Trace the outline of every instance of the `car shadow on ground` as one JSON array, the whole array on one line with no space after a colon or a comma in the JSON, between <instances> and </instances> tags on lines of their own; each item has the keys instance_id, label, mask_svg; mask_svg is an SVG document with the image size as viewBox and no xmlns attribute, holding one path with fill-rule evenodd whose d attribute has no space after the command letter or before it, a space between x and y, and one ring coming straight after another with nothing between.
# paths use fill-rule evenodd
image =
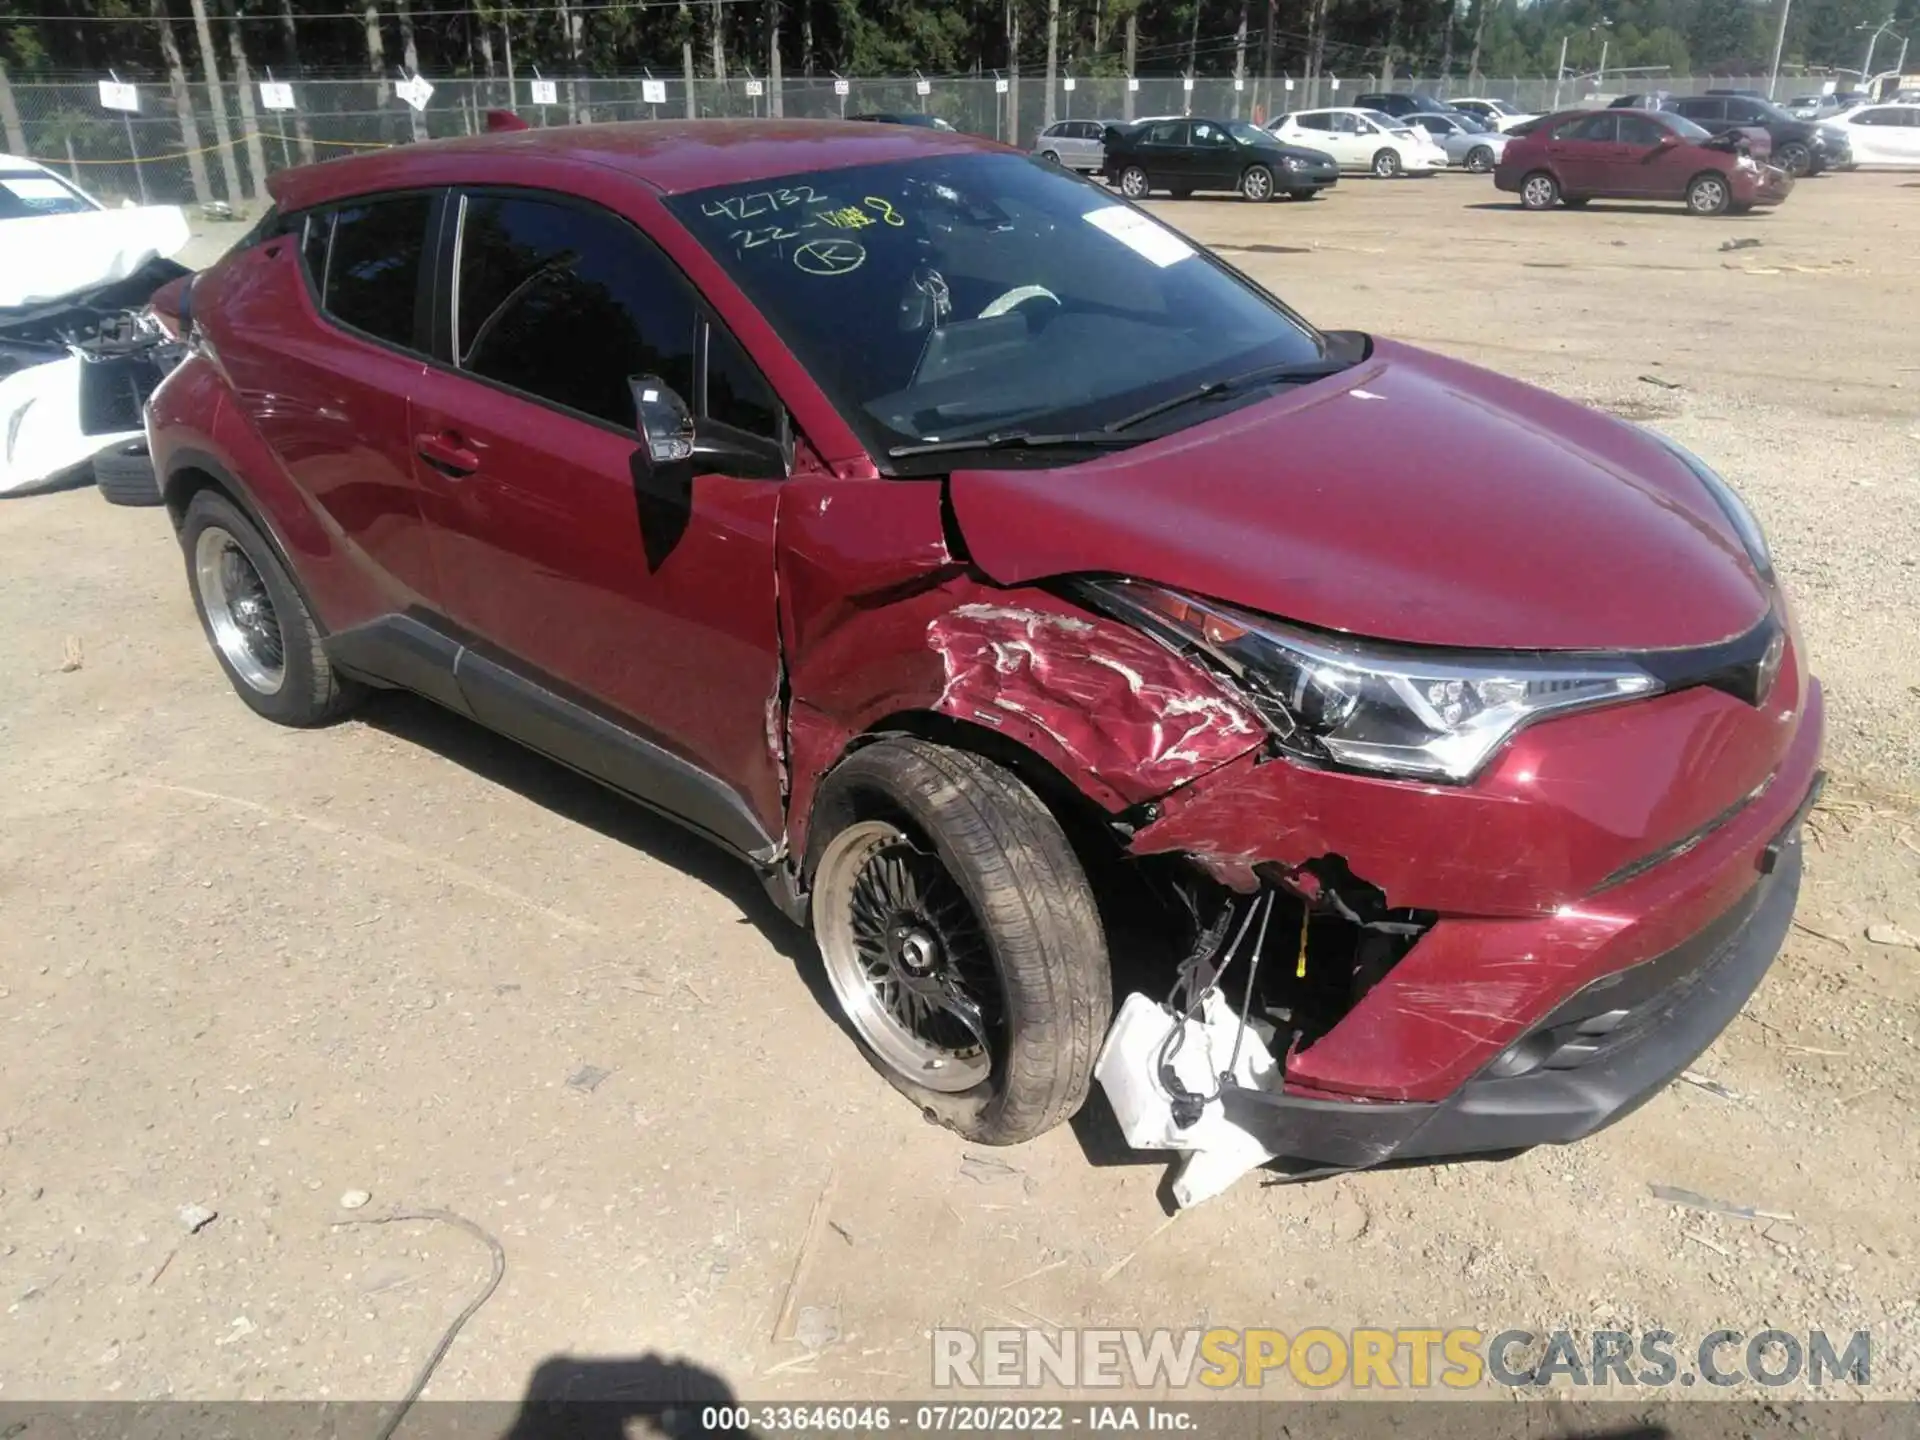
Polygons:
<instances>
[{"instance_id":1,"label":"car shadow on ground","mask_svg":"<svg viewBox=\"0 0 1920 1440\"><path fill-rule=\"evenodd\" d=\"M672 867L722 894L741 911L741 923L756 927L775 951L794 963L818 1003L835 1021L839 1019L812 939L777 908L748 865L651 810L531 750L408 692L374 691L354 718L387 734L430 751L565 818Z\"/></svg>"},{"instance_id":2,"label":"car shadow on ground","mask_svg":"<svg viewBox=\"0 0 1920 1440\"><path fill-rule=\"evenodd\" d=\"M1737 214L1730 212L1711 217L1695 216L1682 201L1658 203L1639 203L1619 201L1599 201L1575 208L1557 206L1552 210L1527 212L1518 200L1477 202L1464 207L1475 210L1506 211L1544 215L1557 214L1576 215L1636 214L1696 219L1707 218L1750 223L1763 221L1769 218L1771 206Z\"/></svg>"},{"instance_id":3,"label":"car shadow on ground","mask_svg":"<svg viewBox=\"0 0 1920 1440\"><path fill-rule=\"evenodd\" d=\"M710 1411L735 1405L738 1397L721 1374L694 1363L650 1353L632 1357L590 1359L564 1355L551 1356L534 1371L511 1426L502 1433L501 1440L624 1440L636 1436L683 1440L711 1434L751 1434L710 1416Z\"/></svg>"}]
</instances>

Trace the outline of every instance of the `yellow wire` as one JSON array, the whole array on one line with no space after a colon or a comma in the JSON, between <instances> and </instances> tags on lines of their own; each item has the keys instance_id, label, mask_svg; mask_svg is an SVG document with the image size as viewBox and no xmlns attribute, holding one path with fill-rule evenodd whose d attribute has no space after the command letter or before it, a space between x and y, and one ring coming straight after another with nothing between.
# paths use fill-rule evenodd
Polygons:
<instances>
[{"instance_id":1,"label":"yellow wire","mask_svg":"<svg viewBox=\"0 0 1920 1440\"><path fill-rule=\"evenodd\" d=\"M1307 972L1307 945L1309 908L1303 903L1302 917L1296 973L1296 979L1304 979Z\"/></svg>"},{"instance_id":2,"label":"yellow wire","mask_svg":"<svg viewBox=\"0 0 1920 1440\"><path fill-rule=\"evenodd\" d=\"M84 166L141 164L180 159L214 152L222 147L217 143L192 149L156 155L145 154L118 159L76 159L69 161L65 156L51 157L31 157L48 166L63 166L69 164ZM338 148L369 149L392 148L390 142L345 142L316 139L304 142L297 137L257 129L242 133L233 143L243 143L250 138L278 140L288 144L308 143Z\"/></svg>"}]
</instances>

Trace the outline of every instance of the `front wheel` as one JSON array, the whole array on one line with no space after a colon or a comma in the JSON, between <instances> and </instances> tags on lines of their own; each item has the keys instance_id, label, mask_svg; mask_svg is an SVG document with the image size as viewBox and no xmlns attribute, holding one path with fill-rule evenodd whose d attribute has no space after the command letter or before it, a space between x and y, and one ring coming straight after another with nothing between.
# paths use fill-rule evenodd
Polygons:
<instances>
[{"instance_id":1,"label":"front wheel","mask_svg":"<svg viewBox=\"0 0 1920 1440\"><path fill-rule=\"evenodd\" d=\"M1813 160L1810 148L1801 142L1788 142L1773 153L1772 162L1796 177L1807 175L1812 168Z\"/></svg>"},{"instance_id":2,"label":"front wheel","mask_svg":"<svg viewBox=\"0 0 1920 1440\"><path fill-rule=\"evenodd\" d=\"M1729 186L1724 176L1716 172L1708 172L1695 177L1689 184L1686 194L1688 208L1694 214L1702 216L1716 216L1725 212L1731 201Z\"/></svg>"},{"instance_id":3,"label":"front wheel","mask_svg":"<svg viewBox=\"0 0 1920 1440\"><path fill-rule=\"evenodd\" d=\"M1521 204L1526 209L1534 211L1544 211L1552 208L1560 198L1560 188L1556 179L1544 170L1527 175L1521 184L1520 191Z\"/></svg>"},{"instance_id":4,"label":"front wheel","mask_svg":"<svg viewBox=\"0 0 1920 1440\"><path fill-rule=\"evenodd\" d=\"M1042 152L1041 158L1046 161L1058 165L1060 162L1060 157L1058 153L1051 148Z\"/></svg>"},{"instance_id":5,"label":"front wheel","mask_svg":"<svg viewBox=\"0 0 1920 1440\"><path fill-rule=\"evenodd\" d=\"M1383 148L1372 158L1371 171L1376 177L1384 179L1397 177L1403 169L1398 152L1388 148Z\"/></svg>"},{"instance_id":6,"label":"front wheel","mask_svg":"<svg viewBox=\"0 0 1920 1440\"><path fill-rule=\"evenodd\" d=\"M1274 192L1274 178L1272 172L1261 164L1249 167L1243 174L1240 186L1241 193L1246 200L1262 204L1272 199Z\"/></svg>"},{"instance_id":7,"label":"front wheel","mask_svg":"<svg viewBox=\"0 0 1920 1440\"><path fill-rule=\"evenodd\" d=\"M1472 173L1488 173L1494 168L1495 158L1492 149L1486 146L1477 146L1469 151L1465 159L1465 168Z\"/></svg>"},{"instance_id":8,"label":"front wheel","mask_svg":"<svg viewBox=\"0 0 1920 1440\"><path fill-rule=\"evenodd\" d=\"M1144 199L1149 191L1149 182L1145 171L1137 166L1128 166L1122 169L1119 178L1119 187L1123 195L1132 200Z\"/></svg>"},{"instance_id":9,"label":"front wheel","mask_svg":"<svg viewBox=\"0 0 1920 1440\"><path fill-rule=\"evenodd\" d=\"M867 1059L930 1118L981 1144L1013 1144L1034 1138L1072 1116L1086 1099L1097 1050L1111 1016L1111 981L1104 933L1087 877L1056 819L1014 774L978 756L898 736L859 749L829 776L814 811L810 860L812 925L831 988Z\"/></svg>"}]
</instances>

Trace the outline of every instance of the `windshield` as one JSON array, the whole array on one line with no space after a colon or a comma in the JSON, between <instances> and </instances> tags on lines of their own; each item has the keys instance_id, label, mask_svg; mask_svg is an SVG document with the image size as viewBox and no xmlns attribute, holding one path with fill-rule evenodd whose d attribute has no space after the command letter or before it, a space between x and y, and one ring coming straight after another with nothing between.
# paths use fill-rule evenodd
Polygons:
<instances>
[{"instance_id":1,"label":"windshield","mask_svg":"<svg viewBox=\"0 0 1920 1440\"><path fill-rule=\"evenodd\" d=\"M1269 133L1247 122L1235 121L1227 125L1227 131L1239 143L1253 145L1271 142L1272 137Z\"/></svg>"},{"instance_id":2,"label":"windshield","mask_svg":"<svg viewBox=\"0 0 1920 1440\"><path fill-rule=\"evenodd\" d=\"M58 177L41 171L0 171L0 220L91 211L99 207Z\"/></svg>"},{"instance_id":3,"label":"windshield","mask_svg":"<svg viewBox=\"0 0 1920 1440\"><path fill-rule=\"evenodd\" d=\"M1389 131L1406 132L1406 123L1402 120L1379 111L1371 110L1367 110L1360 112L1371 122Z\"/></svg>"},{"instance_id":4,"label":"windshield","mask_svg":"<svg viewBox=\"0 0 1920 1440\"><path fill-rule=\"evenodd\" d=\"M673 197L667 203L756 305L877 457L898 446L988 436L1008 430L1078 432L1114 423L1194 386L1269 365L1312 365L1325 357L1321 337L1284 307L1148 216L1048 163L1008 154L964 153L798 174ZM1150 438L1197 417L1177 415L1127 441Z\"/></svg>"}]
</instances>

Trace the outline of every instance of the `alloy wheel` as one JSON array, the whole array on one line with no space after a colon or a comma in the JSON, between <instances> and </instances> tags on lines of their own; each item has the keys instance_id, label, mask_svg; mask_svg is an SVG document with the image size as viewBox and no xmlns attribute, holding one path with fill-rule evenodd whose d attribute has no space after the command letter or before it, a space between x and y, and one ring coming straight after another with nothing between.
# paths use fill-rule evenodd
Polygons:
<instances>
[{"instance_id":1,"label":"alloy wheel","mask_svg":"<svg viewBox=\"0 0 1920 1440\"><path fill-rule=\"evenodd\" d=\"M1122 193L1130 199L1140 199L1145 197L1149 189L1146 174L1136 167L1130 167L1121 173L1120 186Z\"/></svg>"},{"instance_id":2,"label":"alloy wheel","mask_svg":"<svg viewBox=\"0 0 1920 1440\"><path fill-rule=\"evenodd\" d=\"M1554 203L1556 187L1551 178L1543 175L1535 175L1525 181L1522 193L1523 199L1530 208L1541 209L1547 208Z\"/></svg>"},{"instance_id":3,"label":"alloy wheel","mask_svg":"<svg viewBox=\"0 0 1920 1440\"><path fill-rule=\"evenodd\" d=\"M1708 176L1696 180L1689 192L1689 203L1696 212L1707 215L1716 214L1726 207L1727 191L1725 182L1716 177Z\"/></svg>"},{"instance_id":4,"label":"alloy wheel","mask_svg":"<svg viewBox=\"0 0 1920 1440\"><path fill-rule=\"evenodd\" d=\"M971 1089L992 1075L994 1038L1002 1030L1001 988L985 933L959 886L937 856L916 846L895 824L878 820L854 823L834 838L817 866L813 897L816 933L830 985L857 1034L883 1065L915 1085L948 1093Z\"/></svg>"},{"instance_id":5,"label":"alloy wheel","mask_svg":"<svg viewBox=\"0 0 1920 1440\"><path fill-rule=\"evenodd\" d=\"M1469 152L1466 158L1466 168L1473 173L1486 173L1494 168L1494 158L1491 150L1483 146L1475 148Z\"/></svg>"},{"instance_id":6,"label":"alloy wheel","mask_svg":"<svg viewBox=\"0 0 1920 1440\"><path fill-rule=\"evenodd\" d=\"M194 574L199 596L214 643L241 681L261 695L276 694L285 682L285 637L264 578L231 533L212 524L201 531L195 547Z\"/></svg>"},{"instance_id":7,"label":"alloy wheel","mask_svg":"<svg viewBox=\"0 0 1920 1440\"><path fill-rule=\"evenodd\" d=\"M1245 197L1253 201L1265 201L1271 198L1273 190L1273 177L1265 168L1256 166L1248 170L1243 178L1242 190Z\"/></svg>"}]
</instances>

